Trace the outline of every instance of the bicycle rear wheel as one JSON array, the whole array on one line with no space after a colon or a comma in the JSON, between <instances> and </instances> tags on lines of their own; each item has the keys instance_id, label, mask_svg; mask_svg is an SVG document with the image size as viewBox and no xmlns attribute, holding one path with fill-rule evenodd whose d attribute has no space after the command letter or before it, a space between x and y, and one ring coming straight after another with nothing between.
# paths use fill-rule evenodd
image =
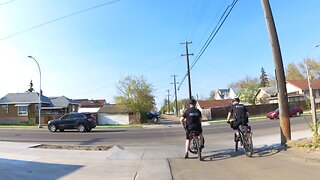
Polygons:
<instances>
[{"instance_id":1,"label":"bicycle rear wheel","mask_svg":"<svg viewBox=\"0 0 320 180\"><path fill-rule=\"evenodd\" d=\"M244 136L244 140L243 144L245 152L245 153L248 157L252 157L253 152L253 148L252 135L251 133L246 133Z\"/></svg>"},{"instance_id":2,"label":"bicycle rear wheel","mask_svg":"<svg viewBox=\"0 0 320 180\"><path fill-rule=\"evenodd\" d=\"M238 147L239 137L238 138L235 132L234 134L235 147L235 151L238 151Z\"/></svg>"},{"instance_id":3,"label":"bicycle rear wheel","mask_svg":"<svg viewBox=\"0 0 320 180\"><path fill-rule=\"evenodd\" d=\"M196 154L198 153L197 143L195 139L190 139L189 150L191 153Z\"/></svg>"},{"instance_id":4,"label":"bicycle rear wheel","mask_svg":"<svg viewBox=\"0 0 320 180\"><path fill-rule=\"evenodd\" d=\"M202 161L201 152L200 142L199 139L197 139L195 140L197 148L197 153L200 161Z\"/></svg>"}]
</instances>

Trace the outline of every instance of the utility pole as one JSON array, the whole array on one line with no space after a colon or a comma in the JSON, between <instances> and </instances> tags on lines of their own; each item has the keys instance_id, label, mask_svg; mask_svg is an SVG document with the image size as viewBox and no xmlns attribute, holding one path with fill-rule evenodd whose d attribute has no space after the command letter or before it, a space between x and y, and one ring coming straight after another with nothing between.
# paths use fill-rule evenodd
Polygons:
<instances>
[{"instance_id":1,"label":"utility pole","mask_svg":"<svg viewBox=\"0 0 320 180\"><path fill-rule=\"evenodd\" d=\"M187 73L188 77L189 93L189 99L193 98L192 97L191 88L191 81L190 72L189 59L189 55L193 55L194 54L189 54L188 51L188 44L189 44L193 43L191 42L186 41L185 43L179 43L181 44L185 44L186 46L186 54L182 54L181 56L186 56L187 64Z\"/></svg>"},{"instance_id":2,"label":"utility pole","mask_svg":"<svg viewBox=\"0 0 320 180\"><path fill-rule=\"evenodd\" d=\"M316 45L310 50L307 56L307 60L305 61L306 67L307 79L309 90L310 97L309 97L311 105L311 112L313 124L314 130L314 142L317 142L318 140L318 130L317 126L318 122L316 113L315 98L313 94L312 84L310 79L311 79L309 72L310 69L309 68L308 64L310 60L309 56L312 50L320 46L320 45Z\"/></svg>"},{"instance_id":3,"label":"utility pole","mask_svg":"<svg viewBox=\"0 0 320 180\"><path fill-rule=\"evenodd\" d=\"M175 96L175 100L176 112L176 116L178 116L178 108L177 97L177 93L176 84L178 84L178 82L176 82L176 76L178 75L172 75L173 78L174 76L174 82L171 84L174 84Z\"/></svg>"},{"instance_id":4,"label":"utility pole","mask_svg":"<svg viewBox=\"0 0 320 180\"><path fill-rule=\"evenodd\" d=\"M168 96L168 112L170 115L170 90L166 90L168 93L167 98Z\"/></svg>"},{"instance_id":5,"label":"utility pole","mask_svg":"<svg viewBox=\"0 0 320 180\"><path fill-rule=\"evenodd\" d=\"M281 145L285 145L287 142L291 140L290 117L289 119L288 110L288 101L287 96L286 83L282 59L280 47L277 34L275 25L271 9L269 2L269 0L261 0L262 5L264 12L265 17L271 45L272 49L274 62L276 71L276 77L278 81L277 83L278 89L278 94L280 118L281 143Z\"/></svg>"}]
</instances>

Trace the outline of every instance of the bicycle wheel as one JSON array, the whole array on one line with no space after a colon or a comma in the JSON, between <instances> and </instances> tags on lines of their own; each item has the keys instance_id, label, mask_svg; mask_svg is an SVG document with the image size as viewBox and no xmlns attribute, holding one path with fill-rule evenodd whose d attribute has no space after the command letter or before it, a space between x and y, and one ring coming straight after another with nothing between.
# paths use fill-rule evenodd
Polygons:
<instances>
[{"instance_id":1,"label":"bicycle wheel","mask_svg":"<svg viewBox=\"0 0 320 180\"><path fill-rule=\"evenodd\" d=\"M196 154L198 153L197 143L196 142L194 139L190 139L189 150L191 153Z\"/></svg>"},{"instance_id":2,"label":"bicycle wheel","mask_svg":"<svg viewBox=\"0 0 320 180\"><path fill-rule=\"evenodd\" d=\"M238 151L238 147L239 137L238 138L235 132L234 134L235 147L235 151Z\"/></svg>"},{"instance_id":3,"label":"bicycle wheel","mask_svg":"<svg viewBox=\"0 0 320 180\"><path fill-rule=\"evenodd\" d=\"M253 148L252 135L251 133L246 133L244 136L244 140L243 144L245 152L245 153L248 157L252 157L253 152Z\"/></svg>"},{"instance_id":4,"label":"bicycle wheel","mask_svg":"<svg viewBox=\"0 0 320 180\"><path fill-rule=\"evenodd\" d=\"M197 148L197 153L200 161L202 161L201 153L200 140L198 139L195 140Z\"/></svg>"}]
</instances>

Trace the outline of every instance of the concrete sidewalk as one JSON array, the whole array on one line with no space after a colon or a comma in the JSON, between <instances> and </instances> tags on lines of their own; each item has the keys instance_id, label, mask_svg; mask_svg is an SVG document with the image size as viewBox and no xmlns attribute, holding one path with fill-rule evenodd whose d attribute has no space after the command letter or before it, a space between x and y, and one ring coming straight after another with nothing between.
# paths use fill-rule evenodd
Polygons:
<instances>
[{"instance_id":1,"label":"concrete sidewalk","mask_svg":"<svg viewBox=\"0 0 320 180\"><path fill-rule=\"evenodd\" d=\"M182 159L181 155L184 154L181 144L175 145L150 146L130 147L123 147L115 146L107 151L62 150L30 148L36 144L26 143L0 142L0 175L1 179L11 180L20 179L84 179L110 179L115 180L120 179L157 180L171 180L172 177L169 159ZM279 144L279 135L271 135L273 136L254 137L254 144L255 148ZM228 147L233 147L231 142L218 144L218 143L206 145L204 156L210 156L213 148L216 149ZM307 131L302 131L298 132L292 132L292 141L303 137L311 137L311 132Z\"/></svg>"}]
</instances>

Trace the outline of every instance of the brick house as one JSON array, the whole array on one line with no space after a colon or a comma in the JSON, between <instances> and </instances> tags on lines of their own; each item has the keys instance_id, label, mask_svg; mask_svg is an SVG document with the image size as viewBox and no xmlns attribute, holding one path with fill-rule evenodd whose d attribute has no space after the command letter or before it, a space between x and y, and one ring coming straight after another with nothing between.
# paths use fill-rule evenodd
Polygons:
<instances>
[{"instance_id":1,"label":"brick house","mask_svg":"<svg viewBox=\"0 0 320 180\"><path fill-rule=\"evenodd\" d=\"M38 124L38 120L39 116L38 113L39 93L35 92L26 92L22 93L9 93L5 96L0 99L0 124L20 124L29 122L33 123ZM47 124L48 120L54 119L66 113L73 112L77 112L79 105L70 99L63 96L59 97L48 97L41 95L42 123Z\"/></svg>"}]
</instances>

